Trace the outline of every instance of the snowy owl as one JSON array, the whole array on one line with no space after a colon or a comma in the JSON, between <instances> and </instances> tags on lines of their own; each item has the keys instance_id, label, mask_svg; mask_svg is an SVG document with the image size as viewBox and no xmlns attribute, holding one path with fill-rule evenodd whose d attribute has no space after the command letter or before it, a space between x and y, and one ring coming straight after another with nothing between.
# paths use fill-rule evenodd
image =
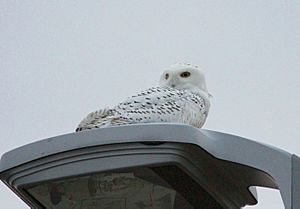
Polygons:
<instances>
[{"instance_id":1,"label":"snowy owl","mask_svg":"<svg viewBox=\"0 0 300 209\"><path fill-rule=\"evenodd\" d=\"M140 123L161 123L165 122L174 123L182 123L191 125L198 128L202 127L207 117L210 105L209 96L204 75L198 66L184 63L177 63L164 71L160 78L159 86L150 88L128 98L114 107L103 109L90 113L81 121L76 130L77 131L120 125Z\"/></svg>"}]
</instances>

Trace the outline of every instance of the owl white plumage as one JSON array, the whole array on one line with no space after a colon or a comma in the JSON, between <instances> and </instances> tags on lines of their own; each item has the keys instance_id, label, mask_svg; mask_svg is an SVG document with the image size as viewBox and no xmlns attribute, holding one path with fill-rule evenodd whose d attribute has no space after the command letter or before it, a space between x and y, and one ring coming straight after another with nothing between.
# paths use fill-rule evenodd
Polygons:
<instances>
[{"instance_id":1,"label":"owl white plumage","mask_svg":"<svg viewBox=\"0 0 300 209\"><path fill-rule=\"evenodd\" d=\"M140 123L153 123L157 122L180 123L188 124L198 128L201 128L205 122L210 108L209 94L207 88L204 74L198 66L194 66L186 63L177 63L164 71L160 79L159 87L150 88L128 98L114 107L100 110L90 113L81 121L76 130L79 131L104 127L120 125Z\"/></svg>"}]
</instances>

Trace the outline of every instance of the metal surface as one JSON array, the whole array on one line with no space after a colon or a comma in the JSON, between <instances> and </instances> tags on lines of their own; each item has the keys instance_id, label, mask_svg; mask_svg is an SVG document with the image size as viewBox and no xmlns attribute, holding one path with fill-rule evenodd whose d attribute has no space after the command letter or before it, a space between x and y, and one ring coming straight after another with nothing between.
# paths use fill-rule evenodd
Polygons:
<instances>
[{"instance_id":1,"label":"metal surface","mask_svg":"<svg viewBox=\"0 0 300 209\"><path fill-rule=\"evenodd\" d=\"M78 175L82 175L87 172L91 173L136 166L148 166L162 164L175 164L195 179L212 195L227 208L238 208L245 204L256 204L255 192L247 187L252 186L259 186L275 188L279 189L286 209L293 209L300 208L299 194L300 182L300 161L298 157L276 148L240 137L217 132L194 128L190 126L178 124L141 124L135 125L106 128L95 130L68 134L47 139L26 145L6 153L2 156L0 164L0 179L33 208L40 206L32 204L33 200L21 191L29 184L47 181L52 179ZM226 181L220 183L220 177Z\"/></svg>"}]
</instances>

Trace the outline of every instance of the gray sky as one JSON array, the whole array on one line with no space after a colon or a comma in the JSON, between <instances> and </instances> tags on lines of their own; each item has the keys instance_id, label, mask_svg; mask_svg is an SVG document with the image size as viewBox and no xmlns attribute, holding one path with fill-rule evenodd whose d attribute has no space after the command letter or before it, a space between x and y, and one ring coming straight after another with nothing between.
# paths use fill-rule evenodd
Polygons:
<instances>
[{"instance_id":1,"label":"gray sky","mask_svg":"<svg viewBox=\"0 0 300 209\"><path fill-rule=\"evenodd\" d=\"M80 120L89 112L102 107L113 105L135 92L157 84L160 74L164 68L178 61L186 61L202 66L206 74L208 88L213 96L211 109L205 128L235 134L279 147L292 153L300 154L300 109L299 83L300 71L300 1L294 0L234 0L196 0L182 1L184 0L118 1L42 1L38 0L24 1L1 0L0 5L0 123L1 137L0 154L19 146L41 139L61 134L72 132ZM259 191L260 205L246 208L264 209L262 208L283 209L278 191L264 189ZM0 188L1 209L22 209L29 208L1 183Z\"/></svg>"}]
</instances>

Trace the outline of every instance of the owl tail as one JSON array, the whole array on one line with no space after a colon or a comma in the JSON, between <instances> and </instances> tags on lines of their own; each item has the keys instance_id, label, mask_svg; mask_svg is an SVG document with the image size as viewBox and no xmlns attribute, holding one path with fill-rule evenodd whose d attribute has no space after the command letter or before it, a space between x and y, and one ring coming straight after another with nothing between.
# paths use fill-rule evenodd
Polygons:
<instances>
[{"instance_id":1,"label":"owl tail","mask_svg":"<svg viewBox=\"0 0 300 209\"><path fill-rule=\"evenodd\" d=\"M82 131L88 129L99 128L99 125L102 123L103 126L103 123L108 122L107 119L114 115L111 109L106 108L93 112L89 113L79 124L75 131L77 132Z\"/></svg>"}]
</instances>

